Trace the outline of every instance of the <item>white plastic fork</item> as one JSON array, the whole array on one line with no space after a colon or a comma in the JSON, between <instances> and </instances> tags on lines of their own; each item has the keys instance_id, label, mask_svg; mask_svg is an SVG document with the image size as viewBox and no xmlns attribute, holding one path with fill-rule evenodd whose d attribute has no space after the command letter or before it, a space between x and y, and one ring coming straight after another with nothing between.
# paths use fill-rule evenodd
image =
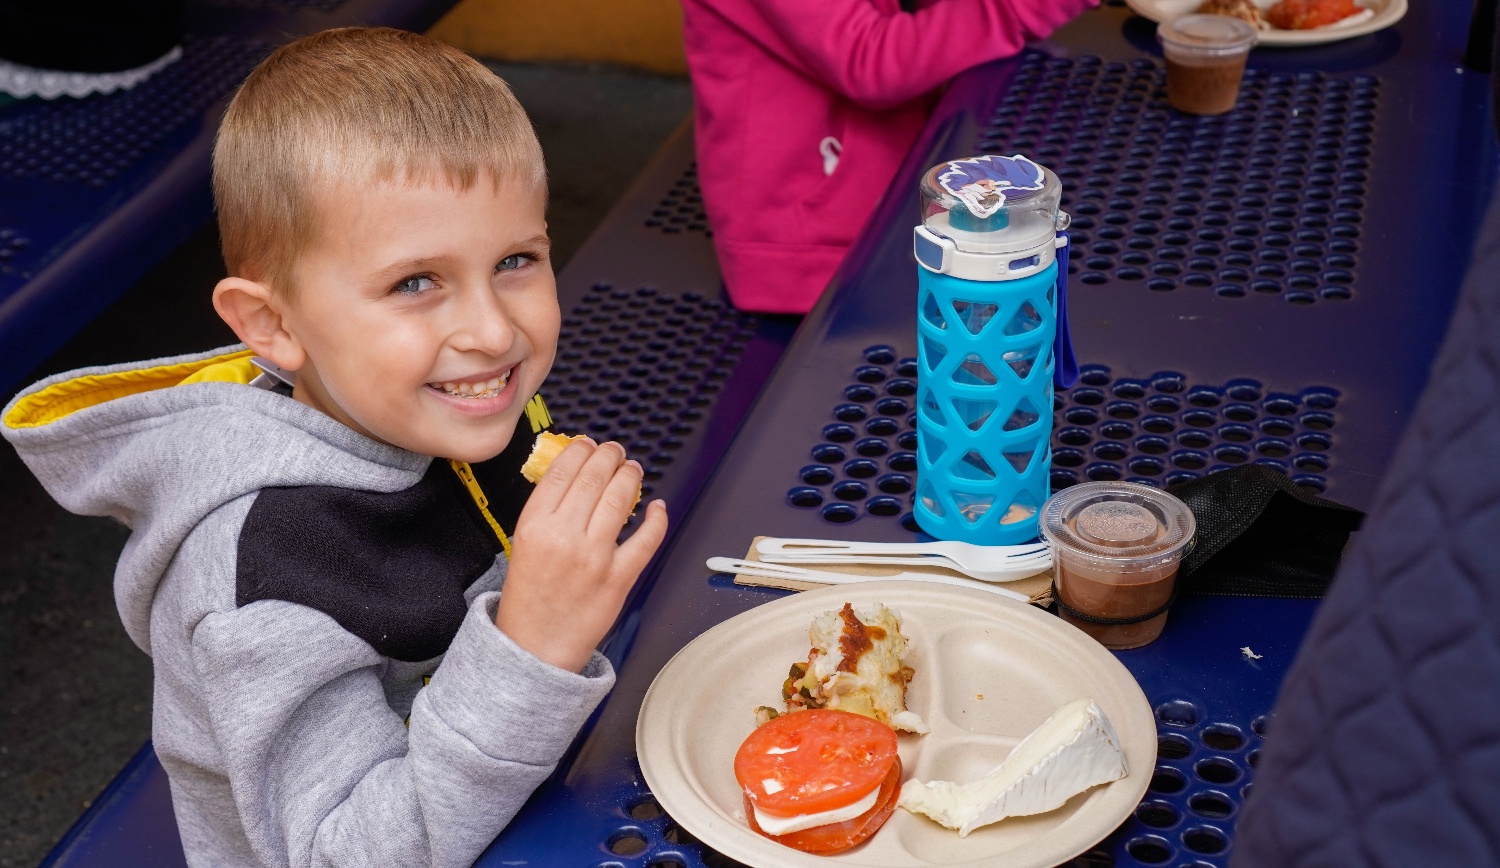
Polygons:
<instances>
[{"instance_id":1,"label":"white plastic fork","mask_svg":"<svg viewBox=\"0 0 1500 868\"><path fill-rule=\"evenodd\" d=\"M759 562L725 557L711 557L706 562L707 567L716 572L786 579L820 584L839 585L889 581L909 581L972 588L992 593L1025 603L1031 602L1028 596L1012 590L972 579L923 573L903 572L887 576L870 576L820 571L783 564Z\"/></svg>"},{"instance_id":2,"label":"white plastic fork","mask_svg":"<svg viewBox=\"0 0 1500 868\"><path fill-rule=\"evenodd\" d=\"M982 581L995 582L1013 581L1041 573L1051 567L1050 549L1045 542L1018 546L982 546L959 542L897 543L873 543L815 539L765 538L756 547L762 561L774 563L809 564L858 563L876 565L909 566L914 565L946 568Z\"/></svg>"},{"instance_id":3,"label":"white plastic fork","mask_svg":"<svg viewBox=\"0 0 1500 868\"><path fill-rule=\"evenodd\" d=\"M1045 572L1052 566L1050 556L1045 553L1034 557L1018 558L1004 570L978 570L970 568L960 568L947 561L929 558L892 557L884 556L808 555L761 555L761 561L767 563L798 565L845 565L858 564L876 566L921 566L948 570L957 574L987 583L1002 583L1020 580Z\"/></svg>"}]
</instances>

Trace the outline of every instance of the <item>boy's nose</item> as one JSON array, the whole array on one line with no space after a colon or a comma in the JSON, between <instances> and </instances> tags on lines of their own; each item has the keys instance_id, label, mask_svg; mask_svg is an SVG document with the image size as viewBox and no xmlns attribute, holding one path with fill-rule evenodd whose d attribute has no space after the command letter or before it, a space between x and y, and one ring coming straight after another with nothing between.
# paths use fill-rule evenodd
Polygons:
<instances>
[{"instance_id":1,"label":"boy's nose","mask_svg":"<svg viewBox=\"0 0 1500 868\"><path fill-rule=\"evenodd\" d=\"M487 286L463 294L465 302L457 306L452 343L455 348L464 351L480 351L492 356L500 356L509 350L514 341L516 330L499 297L492 289Z\"/></svg>"}]
</instances>

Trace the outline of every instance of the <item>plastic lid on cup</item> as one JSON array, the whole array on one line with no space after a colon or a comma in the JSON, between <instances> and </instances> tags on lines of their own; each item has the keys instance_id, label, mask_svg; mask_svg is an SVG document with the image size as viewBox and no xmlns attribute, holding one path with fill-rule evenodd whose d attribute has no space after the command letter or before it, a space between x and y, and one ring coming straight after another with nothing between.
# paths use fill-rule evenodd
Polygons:
<instances>
[{"instance_id":1,"label":"plastic lid on cup","mask_svg":"<svg viewBox=\"0 0 1500 868\"><path fill-rule=\"evenodd\" d=\"M1141 484L1111 481L1085 483L1069 487L1052 496L1044 505L1040 514L1040 531L1056 551L1127 571L1150 568L1174 562L1190 551L1196 530L1195 516L1181 500L1161 490Z\"/></svg>"},{"instance_id":2,"label":"plastic lid on cup","mask_svg":"<svg viewBox=\"0 0 1500 868\"><path fill-rule=\"evenodd\" d=\"M1196 54L1217 55L1230 55L1248 51L1258 40L1258 32L1254 26L1240 19L1222 15L1200 14L1187 14L1160 24L1157 31L1158 41L1169 44L1175 49Z\"/></svg>"}]
</instances>

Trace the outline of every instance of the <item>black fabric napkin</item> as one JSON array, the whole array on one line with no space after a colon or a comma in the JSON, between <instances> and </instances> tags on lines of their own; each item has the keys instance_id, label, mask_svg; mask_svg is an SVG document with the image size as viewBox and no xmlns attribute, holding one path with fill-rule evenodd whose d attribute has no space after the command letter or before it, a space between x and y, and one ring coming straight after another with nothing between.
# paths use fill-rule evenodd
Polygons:
<instances>
[{"instance_id":1,"label":"black fabric napkin","mask_svg":"<svg viewBox=\"0 0 1500 868\"><path fill-rule=\"evenodd\" d=\"M1186 503L1195 516L1198 542L1183 562L1179 576L1179 592L1253 596L1322 597L1328 589L1350 534L1360 527L1364 512L1311 494L1293 484L1287 476L1269 467L1245 465L1167 488L1169 492Z\"/></svg>"}]
</instances>

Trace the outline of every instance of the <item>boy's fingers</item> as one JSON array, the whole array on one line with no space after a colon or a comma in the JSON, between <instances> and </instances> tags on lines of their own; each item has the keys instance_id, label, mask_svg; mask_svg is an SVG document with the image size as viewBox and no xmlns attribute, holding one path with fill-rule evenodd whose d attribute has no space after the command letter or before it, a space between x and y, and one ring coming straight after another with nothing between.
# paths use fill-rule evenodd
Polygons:
<instances>
[{"instance_id":1,"label":"boy's fingers","mask_svg":"<svg viewBox=\"0 0 1500 868\"><path fill-rule=\"evenodd\" d=\"M641 523L628 539L618 547L616 564L621 573L635 577L642 571L663 542L668 526L667 510L664 500L657 499L650 502Z\"/></svg>"},{"instance_id":2,"label":"boy's fingers","mask_svg":"<svg viewBox=\"0 0 1500 868\"><path fill-rule=\"evenodd\" d=\"M577 522L576 527L588 529L592 517L604 492L625 460L625 451L620 445L611 441L598 445L572 477L566 494L555 510L559 516Z\"/></svg>"},{"instance_id":3,"label":"boy's fingers","mask_svg":"<svg viewBox=\"0 0 1500 868\"><path fill-rule=\"evenodd\" d=\"M590 439L582 438L568 444L547 468L528 501L526 508L550 512L555 511L562 502L579 470L597 449L597 445Z\"/></svg>"},{"instance_id":4,"label":"boy's fingers","mask_svg":"<svg viewBox=\"0 0 1500 868\"><path fill-rule=\"evenodd\" d=\"M599 498L588 525L588 534L602 542L614 540L629 517L639 494L643 471L637 462L628 460L615 469L613 476Z\"/></svg>"}]
</instances>

